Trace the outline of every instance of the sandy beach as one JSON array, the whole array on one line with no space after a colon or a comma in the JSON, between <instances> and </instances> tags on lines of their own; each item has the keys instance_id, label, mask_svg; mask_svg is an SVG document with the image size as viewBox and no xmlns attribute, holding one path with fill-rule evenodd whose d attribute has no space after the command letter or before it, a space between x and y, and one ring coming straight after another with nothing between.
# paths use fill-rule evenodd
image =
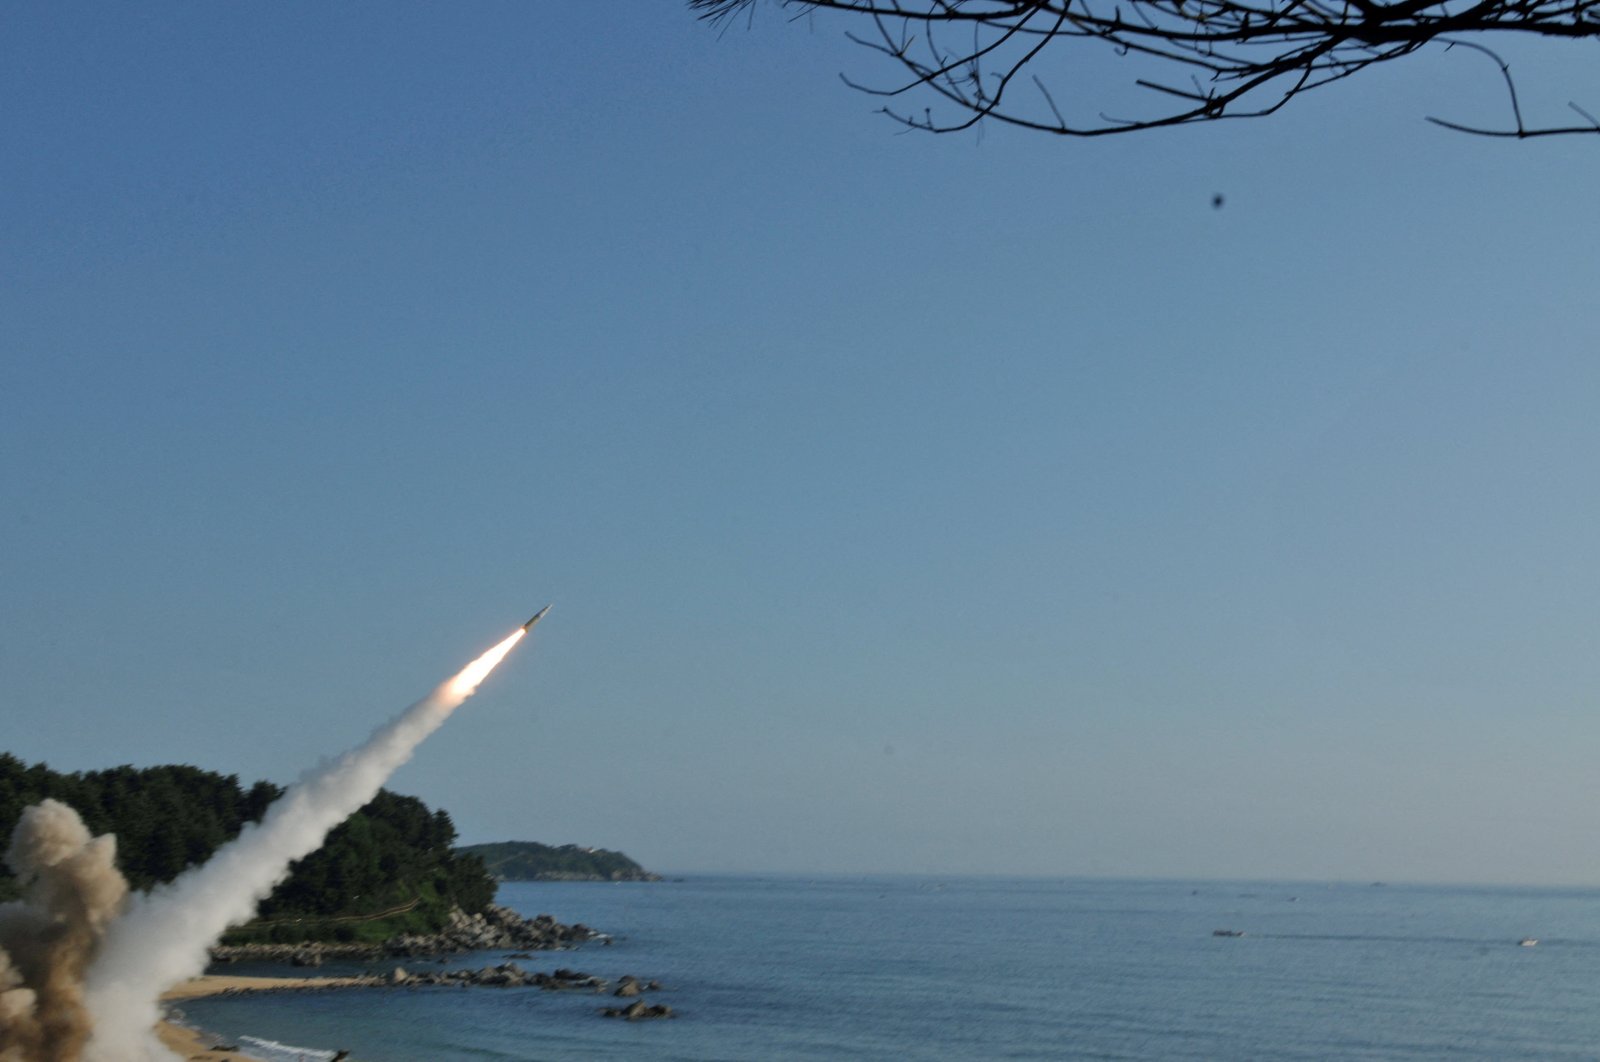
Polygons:
<instances>
[{"instance_id":1,"label":"sandy beach","mask_svg":"<svg viewBox=\"0 0 1600 1062\"><path fill-rule=\"evenodd\" d=\"M226 992L245 991L262 991L346 987L363 983L360 979L329 977L314 978L205 975L185 982L162 994L163 1003L171 1004ZM191 1062L214 1062L248 1060L252 1057L236 1050L215 1050L218 1038L169 1021L162 1021L158 1027L158 1033L163 1044L179 1056Z\"/></svg>"}]
</instances>

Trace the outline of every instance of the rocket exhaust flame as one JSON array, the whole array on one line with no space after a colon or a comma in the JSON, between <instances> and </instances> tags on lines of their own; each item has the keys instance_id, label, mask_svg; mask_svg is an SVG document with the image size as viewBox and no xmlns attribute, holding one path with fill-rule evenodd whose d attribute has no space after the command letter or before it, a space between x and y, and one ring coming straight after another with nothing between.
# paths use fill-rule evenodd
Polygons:
<instances>
[{"instance_id":1,"label":"rocket exhaust flame","mask_svg":"<svg viewBox=\"0 0 1600 1062\"><path fill-rule=\"evenodd\" d=\"M287 876L289 865L320 847L327 833L372 799L394 770L470 695L529 631L531 620L377 731L363 745L309 771L274 804L259 823L247 825L235 839L217 850L210 860L145 895L133 897L124 915L110 925L86 976L84 1000L94 1028L84 1057L92 1062L143 1062L174 1057L158 1042L152 1030L160 1015L159 997L165 990L205 971L209 947L228 928L253 918L257 905Z\"/></svg>"},{"instance_id":2,"label":"rocket exhaust flame","mask_svg":"<svg viewBox=\"0 0 1600 1062\"><path fill-rule=\"evenodd\" d=\"M519 628L500 643L472 662L457 675L446 683L444 687L458 704L473 694L481 683L528 632L527 628Z\"/></svg>"}]
</instances>

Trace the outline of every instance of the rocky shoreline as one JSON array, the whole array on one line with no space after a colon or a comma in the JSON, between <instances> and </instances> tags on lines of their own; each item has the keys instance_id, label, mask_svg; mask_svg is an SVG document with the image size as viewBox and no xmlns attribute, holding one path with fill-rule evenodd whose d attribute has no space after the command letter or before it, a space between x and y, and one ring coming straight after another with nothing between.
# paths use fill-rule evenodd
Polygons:
<instances>
[{"instance_id":1,"label":"rocky shoreline","mask_svg":"<svg viewBox=\"0 0 1600 1062\"><path fill-rule=\"evenodd\" d=\"M380 944L319 943L223 945L212 947L212 960L219 965L244 961L273 962L299 967L317 967L328 961L367 961L392 958L426 959L447 963L449 954L493 950L509 952L508 959L531 958L531 952L568 949L590 940L610 944L610 937L581 923L564 925L546 913L528 919L505 907L491 906L480 914L468 915L458 909L451 912L447 927L438 934L397 936ZM662 989L659 982L623 974L614 987L603 978L568 968L530 972L513 961L476 969L411 971L397 964L387 975L375 972L336 978L283 979L230 977L201 979L226 982L224 987L198 994L227 995L260 992L301 992L356 988L428 988L461 987L530 988L598 994L607 993L627 1002L599 1009L600 1016L631 1021L676 1017L671 1006L647 1003L637 996Z\"/></svg>"},{"instance_id":2,"label":"rocky shoreline","mask_svg":"<svg viewBox=\"0 0 1600 1062\"><path fill-rule=\"evenodd\" d=\"M181 999L203 995L228 996L262 993L298 993L365 988L379 989L456 987L535 988L547 991L568 991L595 994L606 993L612 985L604 978L567 968L557 968L553 972L527 971L514 961L472 970L410 972L400 965L387 974L370 973L336 978L287 979L269 978L201 978L224 984L209 991L184 992ZM646 1004L639 996L662 989L660 982L623 974L609 995L633 1001L621 1006L601 1008L600 1016L633 1020L676 1017L674 1010L666 1004Z\"/></svg>"},{"instance_id":3,"label":"rocky shoreline","mask_svg":"<svg viewBox=\"0 0 1600 1062\"><path fill-rule=\"evenodd\" d=\"M378 944L328 942L268 943L212 946L211 961L222 964L244 961L265 961L300 967L317 967L330 960L362 961L386 958L413 958L494 949L522 951L559 950L596 940L609 945L609 937L581 923L563 925L546 913L527 919L509 908L492 905L482 913L469 915L459 909L451 910L446 928L435 934L402 934Z\"/></svg>"}]
</instances>

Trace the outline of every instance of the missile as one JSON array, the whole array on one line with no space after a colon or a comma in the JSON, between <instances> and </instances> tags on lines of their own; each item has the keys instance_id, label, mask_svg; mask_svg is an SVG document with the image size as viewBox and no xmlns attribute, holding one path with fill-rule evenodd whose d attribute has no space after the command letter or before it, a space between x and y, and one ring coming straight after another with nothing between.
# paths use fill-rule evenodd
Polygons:
<instances>
[{"instance_id":1,"label":"missile","mask_svg":"<svg viewBox=\"0 0 1600 1062\"><path fill-rule=\"evenodd\" d=\"M551 605L548 604L540 610L521 627L525 631L531 631L532 627L549 611Z\"/></svg>"}]
</instances>

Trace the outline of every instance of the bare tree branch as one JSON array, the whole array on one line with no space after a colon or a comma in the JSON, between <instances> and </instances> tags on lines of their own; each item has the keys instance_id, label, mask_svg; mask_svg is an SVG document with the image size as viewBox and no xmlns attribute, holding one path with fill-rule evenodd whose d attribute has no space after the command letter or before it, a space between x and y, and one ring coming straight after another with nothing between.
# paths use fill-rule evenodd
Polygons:
<instances>
[{"instance_id":1,"label":"bare tree branch","mask_svg":"<svg viewBox=\"0 0 1600 1062\"><path fill-rule=\"evenodd\" d=\"M949 110L883 108L883 112L910 129L951 133L989 120L1063 136L1090 137L1222 119L1271 115L1300 94L1343 79L1378 63L1394 61L1430 45L1479 51L1497 64L1512 112L1513 129L1492 129L1430 116L1429 121L1446 128L1486 136L1522 138L1600 132L1600 121L1575 103L1568 105L1589 124L1532 128L1526 123L1510 67L1496 52L1468 38L1501 34L1582 40L1600 40L1600 0L1005 0L766 0L773 6L835 11L871 20L874 37L846 36L898 66L901 79L875 85L844 78L856 90L893 101L928 92ZM1106 49L1132 64L1128 86L1141 90L1128 109L1145 113L1111 118L1104 107L1084 106L1080 91L1062 96L1036 69L1047 52L1052 59L1071 57L1085 49ZM751 19L761 0L687 0L702 18L723 26L740 14ZM1009 93L1012 83L1026 71L1038 95ZM939 30L961 29L960 43L948 45ZM1188 70L1187 88L1169 75L1173 70Z\"/></svg>"}]
</instances>

